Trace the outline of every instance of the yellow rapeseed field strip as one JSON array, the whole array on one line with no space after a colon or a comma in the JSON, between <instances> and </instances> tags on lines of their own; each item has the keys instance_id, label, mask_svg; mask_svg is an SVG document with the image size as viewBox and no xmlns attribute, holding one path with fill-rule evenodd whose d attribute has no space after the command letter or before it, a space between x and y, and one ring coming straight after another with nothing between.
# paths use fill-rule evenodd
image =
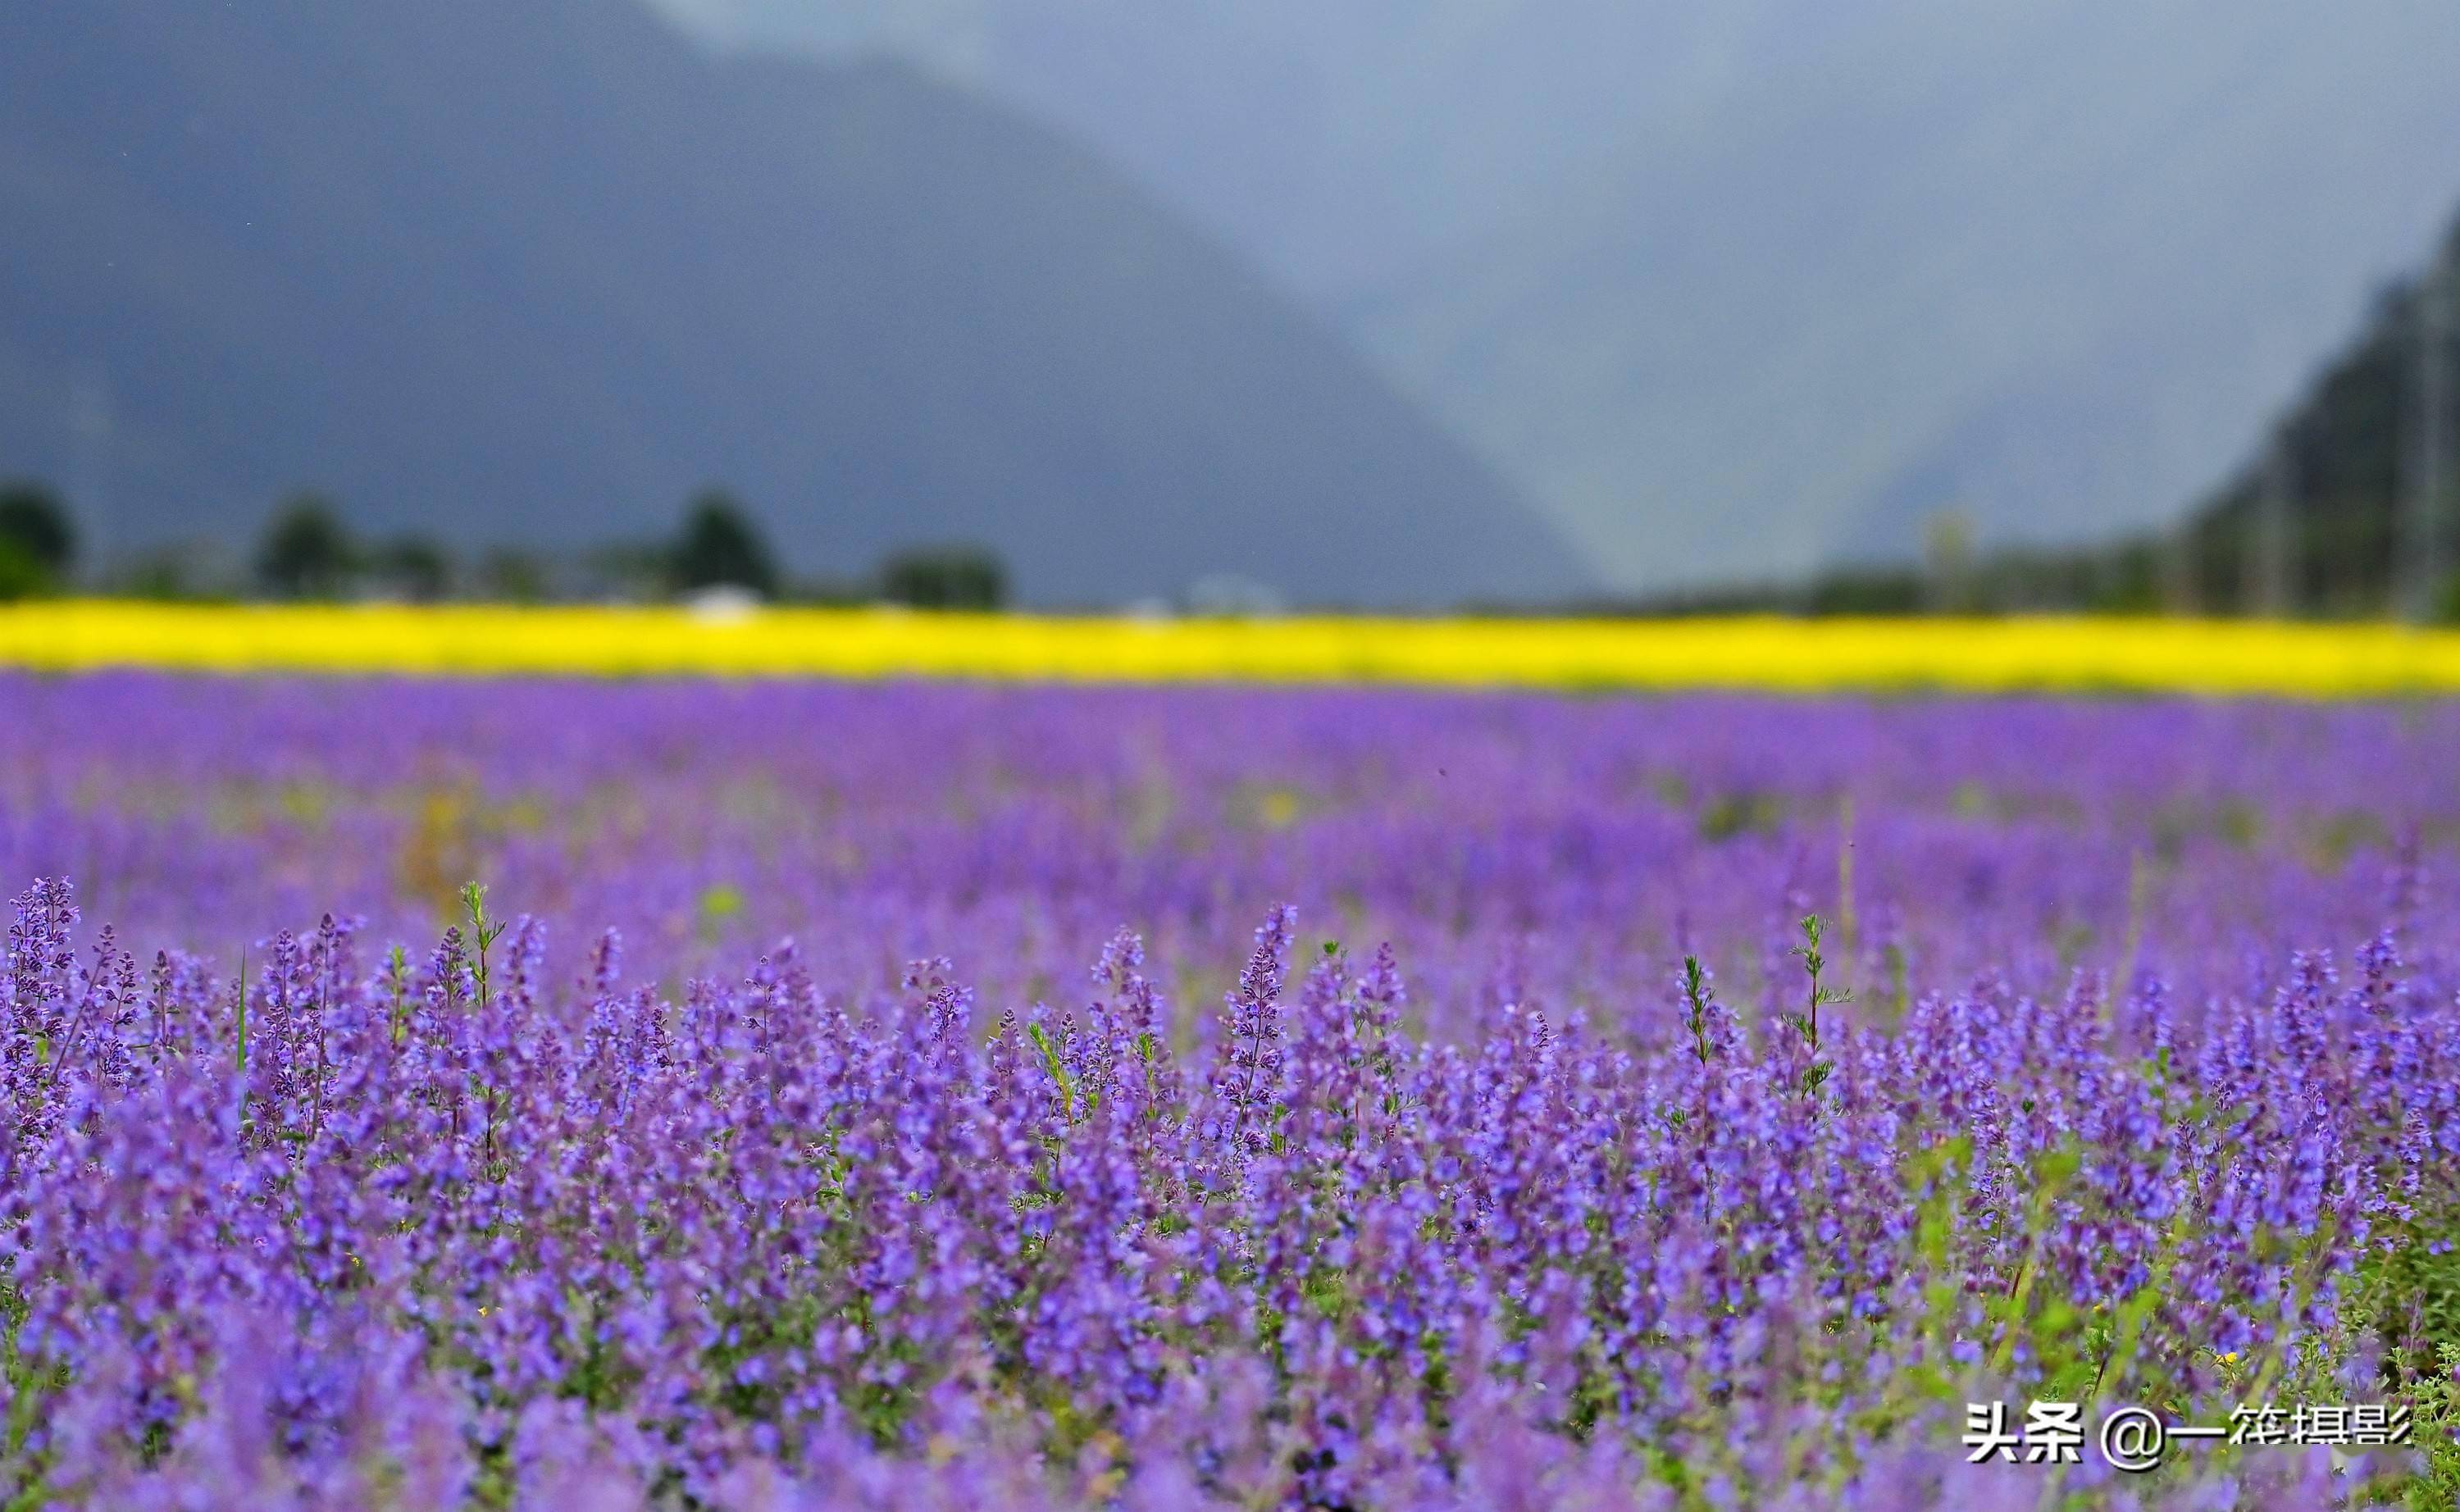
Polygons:
<instances>
[{"instance_id":1,"label":"yellow rapeseed field strip","mask_svg":"<svg viewBox=\"0 0 2460 1512\"><path fill-rule=\"evenodd\" d=\"M131 667L214 672L934 677L1143 682L1203 680L1630 689L2117 691L2307 696L2436 693L2460 690L2460 633L2384 626L2061 618L1982 620L1793 620L1775 617L1660 621L1326 617L1225 620L916 613L876 609L765 609L720 615L669 607L189 606L51 600L0 607L0 665L52 671Z\"/></svg>"}]
</instances>

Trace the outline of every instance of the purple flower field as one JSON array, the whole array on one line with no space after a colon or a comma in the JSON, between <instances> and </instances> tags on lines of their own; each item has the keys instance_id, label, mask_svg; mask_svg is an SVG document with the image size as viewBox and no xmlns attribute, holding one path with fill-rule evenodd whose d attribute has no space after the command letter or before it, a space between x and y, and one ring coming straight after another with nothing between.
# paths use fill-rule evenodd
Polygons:
<instances>
[{"instance_id":1,"label":"purple flower field","mask_svg":"<svg viewBox=\"0 0 2460 1512\"><path fill-rule=\"evenodd\" d=\"M0 678L0 874L18 897L0 992L0 1508L1631 1508L2449 1507L2460 1491L2460 706L1499 696L1365 691ZM2259 1440L2174 1437L2148 1474L2117 1469L2090 1430L2124 1405ZM2042 1425L2002 1457L1969 1444L1968 1404L2081 1404L2080 1454Z\"/></svg>"}]
</instances>

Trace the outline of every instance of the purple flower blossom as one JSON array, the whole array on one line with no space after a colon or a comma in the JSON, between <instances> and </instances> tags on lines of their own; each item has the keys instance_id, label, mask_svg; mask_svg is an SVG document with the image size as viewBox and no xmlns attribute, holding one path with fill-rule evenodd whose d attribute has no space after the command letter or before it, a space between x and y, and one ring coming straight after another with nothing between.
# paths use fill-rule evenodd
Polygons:
<instances>
[{"instance_id":1,"label":"purple flower blossom","mask_svg":"<svg viewBox=\"0 0 2460 1512\"><path fill-rule=\"evenodd\" d=\"M1969 1467L1954 1445L1963 1400L2093 1394L2210 1421L2259 1380L2280 1400L2367 1400L2440 1381L2418 1276L2450 1277L2460 1145L2460 942L2431 884L2460 826L2453 711L2136 705L1560 701L1370 692L278 684L0 681L0 862L23 876L0 993L0 1501L119 1507L1849 1507L2044 1505L2040 1466ZM2138 1495L2170 1507L2336 1505L2403 1463L2222 1449ZM1819 1019L1812 1097L1797 918L1817 911L1824 967L1853 1005ZM466 872L532 912L502 926L452 912ZM1253 825L1257 783L1307 791L1298 822ZM1851 897L1835 855L1839 793L1855 795ZM2118 1504L2104 1465L2065 1482L2085 1504Z\"/></svg>"}]
</instances>

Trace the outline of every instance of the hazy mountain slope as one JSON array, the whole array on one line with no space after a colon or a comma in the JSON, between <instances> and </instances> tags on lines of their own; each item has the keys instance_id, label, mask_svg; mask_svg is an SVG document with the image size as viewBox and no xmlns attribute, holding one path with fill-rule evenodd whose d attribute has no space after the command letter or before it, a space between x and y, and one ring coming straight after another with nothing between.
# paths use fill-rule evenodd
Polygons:
<instances>
[{"instance_id":1,"label":"hazy mountain slope","mask_svg":"<svg viewBox=\"0 0 2460 1512\"><path fill-rule=\"evenodd\" d=\"M626 0L433 1L382 8L256 0L208 10L102 0L0 15L0 471L72 472L74 390L108 392L111 531L122 541L251 529L278 489L327 486L373 524L562 545L665 527L688 488L715 478L742 491L802 566L851 572L898 543L978 538L1001 548L1032 599L1103 603L1237 571L1303 598L1419 603L1565 590L1579 576L1560 542L1325 329L1215 240L1050 132L899 66L712 59Z\"/></svg>"},{"instance_id":2,"label":"hazy mountain slope","mask_svg":"<svg viewBox=\"0 0 2460 1512\"><path fill-rule=\"evenodd\" d=\"M2460 351L2447 311L2460 282L2460 221L2455 221L2414 275L2388 287L2364 323L2280 416L2270 434L2278 442L2216 483L2172 550L2172 571L2195 606L2209 610L2260 608L2272 594L2291 612L2348 615L2404 612L2460 619L2460 529L2449 459L2460 456L2460 415L2449 375L2460 372ZM2437 431L2442 466L2431 524L2414 512L2429 487L2425 427ZM2440 323L2429 314L2430 290L2441 287L2447 314ZM2273 540L2282 547L2277 580L2267 570ZM2440 352L2440 407L2429 399L2439 384L2428 375Z\"/></svg>"},{"instance_id":3,"label":"hazy mountain slope","mask_svg":"<svg viewBox=\"0 0 2460 1512\"><path fill-rule=\"evenodd\" d=\"M1958 502L1998 538L2067 539L2173 515L2239 450L2460 193L2460 9L2439 0L2318 8L2300 0L1893 0L1849 8L1800 0L1420 0L1322 7L1300 0L1198 0L1163 9L1128 0L944 0L923 7L787 0L664 0L716 36L774 46L885 47L986 85L1076 129L1237 237L1348 328L1630 585L1801 566L1821 558L1898 550L1929 509Z\"/></svg>"}]
</instances>

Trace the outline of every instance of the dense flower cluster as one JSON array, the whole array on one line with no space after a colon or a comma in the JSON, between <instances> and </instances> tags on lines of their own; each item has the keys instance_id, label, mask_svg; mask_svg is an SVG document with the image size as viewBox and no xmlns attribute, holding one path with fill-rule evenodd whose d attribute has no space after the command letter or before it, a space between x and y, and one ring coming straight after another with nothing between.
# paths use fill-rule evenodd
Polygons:
<instances>
[{"instance_id":1,"label":"dense flower cluster","mask_svg":"<svg viewBox=\"0 0 2460 1512\"><path fill-rule=\"evenodd\" d=\"M1324 692L805 685L338 683L0 676L0 878L74 877L88 913L147 946L179 946L231 969L274 927L356 915L371 939L421 948L459 916L458 887L481 879L500 905L586 934L614 926L673 990L689 972L726 973L790 934L817 978L849 992L893 989L906 960L946 954L987 1002L1055 1001L1123 923L1138 931L1181 1005L1214 1002L1248 953L1247 933L1275 903L1291 902L1315 934L1391 942L1411 971L1420 1026L1452 1039L1513 998L1676 1031L1655 988L1697 954L1753 1012L1792 1011L1797 919L1817 911L1837 924L1826 950L1865 1013L1992 972L2055 993L2075 967L2159 976L2179 1003L2267 991L2293 949L2363 941L2397 923L2422 968L2453 935L2423 927L2403 889L2460 841L2460 705L2328 707L2187 702L1653 700Z\"/></svg>"},{"instance_id":2,"label":"dense flower cluster","mask_svg":"<svg viewBox=\"0 0 2460 1512\"><path fill-rule=\"evenodd\" d=\"M665 689L231 689L138 681L13 687L0 742L0 860L51 873L73 861L148 948L87 924L67 883L35 882L17 902L0 982L0 1504L136 1507L1743 1507L2328 1506L2414 1466L2404 1454L2198 1446L2141 1480L2104 1465L1968 1465L1957 1438L1967 1400L2137 1402L2205 1422L2244 1402L2406 1402L2441 1434L2459 1284L2460 1011L2430 877L2458 801L2430 759L2455 721L2438 711L1572 703L1391 696ZM236 920L318 888L361 913L210 952ZM450 862L495 879L404 949ZM628 927L574 941L492 908L506 897ZM434 830L438 793L496 826ZM744 945L799 910L798 944Z\"/></svg>"}]
</instances>

